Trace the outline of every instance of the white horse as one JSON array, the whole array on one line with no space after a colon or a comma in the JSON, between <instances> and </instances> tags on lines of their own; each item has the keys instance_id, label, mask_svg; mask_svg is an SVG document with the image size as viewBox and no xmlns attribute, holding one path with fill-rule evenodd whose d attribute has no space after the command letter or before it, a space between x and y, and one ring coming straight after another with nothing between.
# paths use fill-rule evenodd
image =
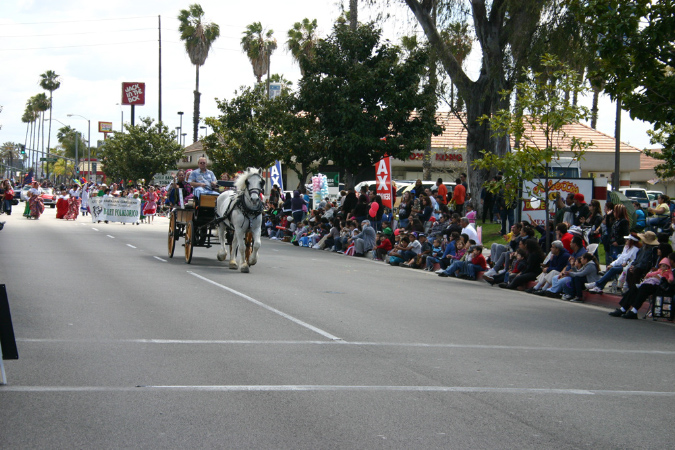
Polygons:
<instances>
[{"instance_id":1,"label":"white horse","mask_svg":"<svg viewBox=\"0 0 675 450\"><path fill-rule=\"evenodd\" d=\"M261 245L261 237L263 202L261 196L265 183L262 174L262 169L250 168L240 175L235 182L236 191L226 191L218 196L216 208L217 215L223 220L218 223L218 232L221 249L217 255L218 261L223 261L227 258L226 241L226 233L227 229L233 230L236 241L236 261L232 245L230 245L230 255L229 268L235 270L239 267L241 272L249 273L249 266L256 265L258 250ZM247 233L250 233L249 239L253 242L250 255L247 254Z\"/></svg>"}]
</instances>

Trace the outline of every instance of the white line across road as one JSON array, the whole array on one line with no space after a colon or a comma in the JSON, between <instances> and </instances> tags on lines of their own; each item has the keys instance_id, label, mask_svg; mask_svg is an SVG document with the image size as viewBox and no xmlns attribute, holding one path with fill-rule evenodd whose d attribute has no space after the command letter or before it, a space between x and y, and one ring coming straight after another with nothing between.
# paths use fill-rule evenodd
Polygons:
<instances>
[{"instance_id":1,"label":"white line across road","mask_svg":"<svg viewBox=\"0 0 675 450\"><path fill-rule=\"evenodd\" d=\"M163 262L167 262L168 261L164 259L157 256L152 256L156 259Z\"/></svg>"},{"instance_id":2,"label":"white line across road","mask_svg":"<svg viewBox=\"0 0 675 450\"><path fill-rule=\"evenodd\" d=\"M295 323L319 334L333 341L344 342L341 338L335 336L325 331L311 325L301 320L287 314L263 303L247 295L228 287L193 272L188 271L189 274L205 281L255 304L269 311L279 315Z\"/></svg>"},{"instance_id":3,"label":"white line across road","mask_svg":"<svg viewBox=\"0 0 675 450\"><path fill-rule=\"evenodd\" d=\"M138 248L136 246L129 244L125 244L129 247L134 249Z\"/></svg>"},{"instance_id":4,"label":"white line across road","mask_svg":"<svg viewBox=\"0 0 675 450\"><path fill-rule=\"evenodd\" d=\"M16 386L8 385L0 387L0 392L22 392L26 393L45 392L188 392L398 392L421 393L474 393L526 395L618 396L663 397L675 397L675 392L663 391L592 390L582 389L517 388L507 388L474 386L367 386L327 385L161 385L115 386Z\"/></svg>"},{"instance_id":5,"label":"white line across road","mask_svg":"<svg viewBox=\"0 0 675 450\"><path fill-rule=\"evenodd\" d=\"M602 353L635 354L643 356L675 356L675 351L642 349L596 348L539 347L533 346L487 345L442 343L388 342L364 342L339 340L323 341L308 340L304 341L288 340L246 340L160 339L55 339L33 338L16 338L16 342L31 343L80 344L86 343L93 344L106 344L110 345L129 344L187 345L315 345L336 345L345 346L423 348L452 349L477 351L481 350L490 351L496 350L503 351L528 351L571 353Z\"/></svg>"},{"instance_id":6,"label":"white line across road","mask_svg":"<svg viewBox=\"0 0 675 450\"><path fill-rule=\"evenodd\" d=\"M115 239L115 237L111 235L105 235L108 237L112 239Z\"/></svg>"}]
</instances>

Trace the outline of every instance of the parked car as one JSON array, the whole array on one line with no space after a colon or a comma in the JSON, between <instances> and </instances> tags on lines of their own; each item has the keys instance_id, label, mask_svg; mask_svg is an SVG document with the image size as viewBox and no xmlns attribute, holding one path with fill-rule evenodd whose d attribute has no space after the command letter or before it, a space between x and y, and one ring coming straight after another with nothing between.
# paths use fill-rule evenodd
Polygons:
<instances>
[{"instance_id":1,"label":"parked car","mask_svg":"<svg viewBox=\"0 0 675 450\"><path fill-rule=\"evenodd\" d=\"M57 199L53 188L41 188L41 192L40 196L43 200L44 205L46 206L50 206L50 208L55 208Z\"/></svg>"},{"instance_id":2,"label":"parked car","mask_svg":"<svg viewBox=\"0 0 675 450\"><path fill-rule=\"evenodd\" d=\"M642 208L646 211L650 206L650 202L648 194L646 190L641 188L622 188L618 190L628 198L632 200L637 200Z\"/></svg>"},{"instance_id":3,"label":"parked car","mask_svg":"<svg viewBox=\"0 0 675 450\"><path fill-rule=\"evenodd\" d=\"M56 208L56 201L57 199L53 189L51 188L40 188L40 195L43 200L44 205L52 208ZM26 185L22 187L20 197L21 201L27 201L28 199L27 194L31 187L30 185Z\"/></svg>"}]
</instances>

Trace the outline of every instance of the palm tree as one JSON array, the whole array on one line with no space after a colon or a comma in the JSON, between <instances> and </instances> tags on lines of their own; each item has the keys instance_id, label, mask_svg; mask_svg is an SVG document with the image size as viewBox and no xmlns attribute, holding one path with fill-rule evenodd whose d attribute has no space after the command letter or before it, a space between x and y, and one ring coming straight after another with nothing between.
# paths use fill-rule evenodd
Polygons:
<instances>
[{"instance_id":1,"label":"palm tree","mask_svg":"<svg viewBox=\"0 0 675 450\"><path fill-rule=\"evenodd\" d=\"M45 113L50 107L50 102L48 98L45 93L39 93L33 97L34 99L35 119L37 122L37 136L38 144L36 147L36 152L40 147L40 143L42 146L41 155L44 155L44 117ZM43 134L40 141L40 131ZM37 173L37 160L36 162L36 175Z\"/></svg>"},{"instance_id":2,"label":"palm tree","mask_svg":"<svg viewBox=\"0 0 675 450\"><path fill-rule=\"evenodd\" d=\"M204 65L210 49L213 43L219 36L220 31L218 25L214 23L207 23L202 21L204 14L202 7L198 4L193 4L186 10L181 10L178 19L180 23L179 28L180 38L185 44L185 48L191 61L196 67L196 87L194 93L193 142L198 141L198 133L200 106L199 79L199 67Z\"/></svg>"},{"instance_id":3,"label":"palm tree","mask_svg":"<svg viewBox=\"0 0 675 450\"><path fill-rule=\"evenodd\" d=\"M50 113L49 122L48 140L47 151L49 155L50 147L51 130L52 122L53 98L53 91L59 88L61 84L60 79L59 81L60 76L51 70L47 70L46 72L40 75L40 86L44 89L50 92L49 101L49 111Z\"/></svg>"},{"instance_id":4,"label":"palm tree","mask_svg":"<svg viewBox=\"0 0 675 450\"><path fill-rule=\"evenodd\" d=\"M269 30L265 32L260 22L255 22L247 26L247 27L241 40L241 44L244 51L252 64L254 74L259 84L262 80L262 76L268 72L269 57L277 47L276 39L273 38L273 30Z\"/></svg>"},{"instance_id":5,"label":"palm tree","mask_svg":"<svg viewBox=\"0 0 675 450\"><path fill-rule=\"evenodd\" d=\"M305 17L302 22L296 22L293 27L288 32L287 48L291 53L294 59L300 64L301 75L304 76L304 72L302 60L312 60L314 53L314 49L318 41L316 34L317 26L317 20L310 21Z\"/></svg>"}]
</instances>

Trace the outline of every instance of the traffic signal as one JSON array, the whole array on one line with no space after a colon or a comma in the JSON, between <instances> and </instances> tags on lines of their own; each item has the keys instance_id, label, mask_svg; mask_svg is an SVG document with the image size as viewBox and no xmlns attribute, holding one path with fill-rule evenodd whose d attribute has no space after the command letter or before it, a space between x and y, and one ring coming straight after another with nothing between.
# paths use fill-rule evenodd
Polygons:
<instances>
[{"instance_id":1,"label":"traffic signal","mask_svg":"<svg viewBox=\"0 0 675 450\"><path fill-rule=\"evenodd\" d=\"M21 148L20 153L23 155L27 154L26 153L25 146L22 145Z\"/></svg>"}]
</instances>

